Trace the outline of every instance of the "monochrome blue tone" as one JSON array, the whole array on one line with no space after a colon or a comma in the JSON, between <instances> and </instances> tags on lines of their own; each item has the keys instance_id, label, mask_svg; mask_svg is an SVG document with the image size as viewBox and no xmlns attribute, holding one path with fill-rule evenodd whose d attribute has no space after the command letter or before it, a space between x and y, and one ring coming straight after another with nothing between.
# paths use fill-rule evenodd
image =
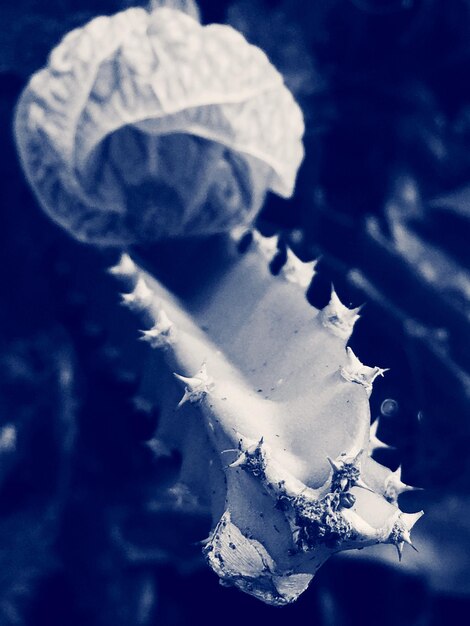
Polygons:
<instances>
[{"instance_id":1,"label":"monochrome blue tone","mask_svg":"<svg viewBox=\"0 0 470 626\"><path fill-rule=\"evenodd\" d=\"M101 14L110 15L134 4L126 0L5 1L0 8L0 232L2 303L0 310L0 624L36 626L152 626L281 623L288 621L323 626L383 625L432 626L454 622L470 608L470 89L470 2L437 0L200 0L201 22L229 23L266 52L301 107L305 118L305 156L291 200L269 193L256 225L263 235L280 235L279 251L270 268L275 275L285 262L287 244L304 260L319 258L308 298L317 308L327 305L332 284L349 307L365 304L350 343L363 362L391 368L376 384L371 399L372 419L380 417L378 438L394 448L377 450L376 459L395 470L401 462L403 482L424 488L402 496L401 505L406 512L426 511L413 537L418 553L405 549L401 563L390 545L331 558L296 604L281 608L269 607L235 589L222 587L203 561L200 544L211 530L208 514L195 505L191 513L181 512L181 495L170 490L182 460L177 451L159 449L154 437L160 410L140 393L148 347L138 339L139 321L121 306L115 282L105 269L118 261L119 249L80 243L46 217L23 175L11 130L16 103L30 76L46 64L48 53L67 32ZM132 250L150 269L157 267L163 280L176 294L194 290L194 274L209 269L224 238L219 234L172 242L134 244Z\"/></svg>"}]
</instances>

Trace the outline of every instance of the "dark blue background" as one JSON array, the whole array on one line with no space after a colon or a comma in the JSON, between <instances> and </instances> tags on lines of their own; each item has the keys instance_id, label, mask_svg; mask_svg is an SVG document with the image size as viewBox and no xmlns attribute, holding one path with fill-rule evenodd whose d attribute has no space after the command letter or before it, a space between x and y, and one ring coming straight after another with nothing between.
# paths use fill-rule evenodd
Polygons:
<instances>
[{"instance_id":1,"label":"dark blue background","mask_svg":"<svg viewBox=\"0 0 470 626\"><path fill-rule=\"evenodd\" d=\"M405 223L426 248L435 247L458 269L469 272L470 200L448 201L436 209L431 200L464 187L470 181L470 3L466 0L310 0L240 2L227 14L229 2L200 1L204 21L224 21L227 16L267 51L297 95L306 116L306 157L292 201L269 198L258 225L267 235L277 231L285 241L296 228L304 237L296 252L306 258L321 257L310 300L319 307L325 305L332 280L346 303L368 303L351 344L363 361L392 368L371 398L374 417L387 397L397 402L395 415L382 418L380 437L398 449L381 453L380 460L394 468L402 461L404 481L427 488L415 502L426 509L448 511L448 518L429 525L429 542L437 544L448 533L457 547L437 583L429 583L425 567L417 573L372 562L333 560L321 570L311 587L293 607L272 609L238 592L221 588L214 573L197 565L199 548L193 544L207 534L208 520L202 516L184 517L169 510L150 515L143 504L174 478L179 458L156 461L143 443L153 435L159 411L136 405L142 347L135 341L138 323L119 308L115 286L103 270L118 255L77 244L43 216L23 179L14 148L11 127L14 104L29 75L44 64L49 50L65 32L98 14L113 12L127 5L112 0L8 1L0 6L0 286L0 426L16 426L16 449L0 451L0 623L36 626L230 624L291 621L322 625L383 624L436 626L468 612L469 573L459 569L469 550L470 525L464 514L470 494L469 427L470 326L469 301L445 280L430 285L396 248L386 207L393 201L404 207ZM141 553L132 561L116 536L116 527ZM419 196L418 208L408 199L401 180L411 181ZM368 216L374 216L382 238L378 243L365 228ZM106 324L116 318L122 329L120 341L111 338ZM350 269L357 268L368 282L361 288L351 278ZM163 565L155 553L162 547L169 556ZM454 591L442 582L453 575ZM426 332L412 332L414 320ZM152 250L139 251L151 258Z\"/></svg>"}]
</instances>

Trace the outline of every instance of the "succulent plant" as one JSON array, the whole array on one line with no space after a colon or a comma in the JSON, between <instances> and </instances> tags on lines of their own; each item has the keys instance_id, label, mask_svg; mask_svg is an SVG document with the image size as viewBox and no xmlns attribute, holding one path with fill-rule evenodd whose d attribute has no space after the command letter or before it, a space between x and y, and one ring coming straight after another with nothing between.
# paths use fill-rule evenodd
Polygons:
<instances>
[{"instance_id":1,"label":"succulent plant","mask_svg":"<svg viewBox=\"0 0 470 626\"><path fill-rule=\"evenodd\" d=\"M329 304L320 311L310 307L305 296L315 270L315 261L302 262L289 247L282 251L277 237L267 238L256 231L243 235L258 213L268 190L289 198L303 154L303 116L279 74L264 55L229 26L199 24L193 3L182 3L192 15L154 1L152 10L130 9L111 17L101 17L68 34L50 56L48 66L33 76L18 103L15 125L16 139L24 171L44 210L78 240L123 248L165 238L156 248L159 260L147 270L125 253L112 271L129 289L122 302L143 317L142 338L152 349L139 397L160 403L161 416L153 447L179 449L184 460L175 490L183 507L188 499L211 511L213 526L202 552L220 580L276 606L292 602L305 590L318 568L334 553L381 543L395 544L401 558L404 542L411 545L410 530L423 513L404 513L397 504L399 494L412 488L370 456L382 444L377 438L377 424L370 425L369 399L374 381L385 369L363 365L347 344L360 311L343 305L333 288ZM204 238L194 246L176 241L190 235Z\"/></svg>"},{"instance_id":2,"label":"succulent plant","mask_svg":"<svg viewBox=\"0 0 470 626\"><path fill-rule=\"evenodd\" d=\"M265 238L255 230L249 244L237 234L226 240L212 271L200 272L197 259L192 259L192 287L178 298L126 254L111 271L130 289L123 297L124 304L139 313L147 327L141 334L153 351L141 392L162 407L156 440L183 453L183 463L178 485L212 510L213 528L202 549L207 560L224 584L233 585L275 606L292 602L303 592L322 563L335 552L381 543L395 544L401 558L404 542L411 545L410 530L423 513L404 514L396 504L399 494L412 488L402 482L400 474L389 470L372 459L373 450L384 445L376 437L377 424L370 425L369 398L374 380L386 370L363 365L346 344L359 317L359 310L344 306L333 288L329 304L319 311L309 306L304 293L313 275L313 262L304 263L290 250L278 277L271 275L268 265L277 252L277 237ZM165 390L165 398L155 397L155 387Z\"/></svg>"}]
</instances>

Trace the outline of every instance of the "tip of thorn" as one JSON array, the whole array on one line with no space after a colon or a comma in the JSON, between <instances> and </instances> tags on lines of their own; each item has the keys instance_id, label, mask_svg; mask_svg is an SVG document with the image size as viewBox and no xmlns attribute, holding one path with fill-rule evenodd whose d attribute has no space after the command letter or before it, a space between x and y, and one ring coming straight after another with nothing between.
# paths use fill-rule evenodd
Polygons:
<instances>
[{"instance_id":1,"label":"tip of thorn","mask_svg":"<svg viewBox=\"0 0 470 626\"><path fill-rule=\"evenodd\" d=\"M362 479L359 479L354 482L354 486L361 488L368 491L372 493L374 493L374 490L369 487Z\"/></svg>"},{"instance_id":2,"label":"tip of thorn","mask_svg":"<svg viewBox=\"0 0 470 626\"><path fill-rule=\"evenodd\" d=\"M233 468L234 468L238 467L242 465L245 459L245 457L244 453L243 453L239 455L239 456L236 460L229 464L228 467Z\"/></svg>"},{"instance_id":3,"label":"tip of thorn","mask_svg":"<svg viewBox=\"0 0 470 626\"><path fill-rule=\"evenodd\" d=\"M398 555L399 562L403 561L402 560L403 552L403 543L398 543L400 544L396 544L396 547Z\"/></svg>"},{"instance_id":4,"label":"tip of thorn","mask_svg":"<svg viewBox=\"0 0 470 626\"><path fill-rule=\"evenodd\" d=\"M415 513L401 513L401 518L405 524L409 531L410 530L411 530L415 524L419 521L424 514L424 510L422 510Z\"/></svg>"},{"instance_id":5,"label":"tip of thorn","mask_svg":"<svg viewBox=\"0 0 470 626\"><path fill-rule=\"evenodd\" d=\"M127 253L123 253L120 257L119 261L111 267L109 267L107 271L112 275L120 276L131 275L135 272L136 268L135 263Z\"/></svg>"}]
</instances>

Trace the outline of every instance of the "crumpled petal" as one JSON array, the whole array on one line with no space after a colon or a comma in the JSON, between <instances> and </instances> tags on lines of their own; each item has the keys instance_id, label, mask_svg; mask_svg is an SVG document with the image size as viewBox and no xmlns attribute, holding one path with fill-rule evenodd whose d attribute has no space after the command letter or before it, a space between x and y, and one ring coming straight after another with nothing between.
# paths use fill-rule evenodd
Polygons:
<instances>
[{"instance_id":1,"label":"crumpled petal","mask_svg":"<svg viewBox=\"0 0 470 626\"><path fill-rule=\"evenodd\" d=\"M109 17L100 17L69 33L51 53L47 67L33 75L18 104L15 125L17 143L24 170L43 208L52 218L81 240L105 243L121 243L204 232L219 232L251 220L259 209L268 188L286 198L292 195L297 171L303 156L302 136L304 128L302 114L279 74L262 51L251 45L232 27L214 24L205 27L183 12L161 7L151 12L135 7Z\"/></svg>"}]
</instances>

